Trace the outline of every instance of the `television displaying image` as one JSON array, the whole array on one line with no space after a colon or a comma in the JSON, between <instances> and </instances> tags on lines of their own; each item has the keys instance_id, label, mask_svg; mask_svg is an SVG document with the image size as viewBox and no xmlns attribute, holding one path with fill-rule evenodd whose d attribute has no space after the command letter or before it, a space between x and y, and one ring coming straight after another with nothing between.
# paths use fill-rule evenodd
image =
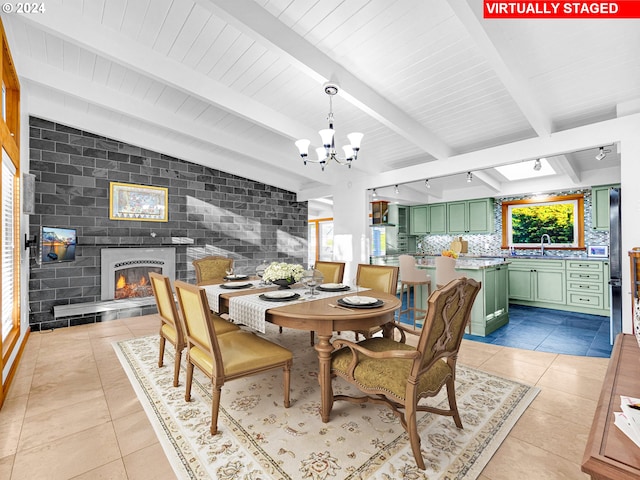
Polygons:
<instances>
[{"instance_id":1,"label":"television displaying image","mask_svg":"<svg viewBox=\"0 0 640 480\"><path fill-rule=\"evenodd\" d=\"M41 233L41 259L42 263L48 263L67 262L75 260L75 253L77 238L76 229L43 226Z\"/></svg>"}]
</instances>

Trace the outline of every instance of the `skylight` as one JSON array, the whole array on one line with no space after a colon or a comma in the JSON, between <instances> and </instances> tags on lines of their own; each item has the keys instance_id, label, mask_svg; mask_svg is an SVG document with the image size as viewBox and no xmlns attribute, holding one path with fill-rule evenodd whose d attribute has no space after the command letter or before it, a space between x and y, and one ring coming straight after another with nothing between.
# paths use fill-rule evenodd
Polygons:
<instances>
[{"instance_id":1,"label":"skylight","mask_svg":"<svg viewBox=\"0 0 640 480\"><path fill-rule=\"evenodd\" d=\"M541 177L556 174L555 170L551 167L546 158L540 158L541 169L535 171L534 167L536 160L532 160L503 166L495 167L497 171L503 175L508 181L527 179Z\"/></svg>"}]
</instances>

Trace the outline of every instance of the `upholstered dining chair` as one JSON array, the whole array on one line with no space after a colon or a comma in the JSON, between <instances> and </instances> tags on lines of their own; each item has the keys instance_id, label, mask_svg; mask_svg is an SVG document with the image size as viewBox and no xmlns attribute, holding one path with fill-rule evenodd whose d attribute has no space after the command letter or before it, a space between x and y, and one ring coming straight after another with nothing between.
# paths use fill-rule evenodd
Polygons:
<instances>
[{"instance_id":1,"label":"upholstered dining chair","mask_svg":"<svg viewBox=\"0 0 640 480\"><path fill-rule=\"evenodd\" d=\"M222 387L226 382L239 378L257 374L273 369L283 368L284 404L285 408L290 407L290 372L293 356L292 352L285 348L247 331L239 330L221 335L217 334L211 320L211 313L208 303L205 290L200 287L176 280L175 287L184 321L187 350L187 370L185 400L190 401L194 366L198 368L212 380L212 409L210 433L217 434L217 423Z\"/></svg>"},{"instance_id":2,"label":"upholstered dining chair","mask_svg":"<svg viewBox=\"0 0 640 480\"><path fill-rule=\"evenodd\" d=\"M394 295L397 293L397 289L399 270L399 266L359 264L357 270L356 279L356 283L358 287L366 288ZM355 330L356 339L357 341L361 333L365 338L369 338L383 328L380 327L373 327L367 330Z\"/></svg>"},{"instance_id":3,"label":"upholstered dining chair","mask_svg":"<svg viewBox=\"0 0 640 480\"><path fill-rule=\"evenodd\" d=\"M231 258L219 256L208 256L203 258L194 260L192 263L194 266L196 274L196 283L199 284L213 280L222 279L227 275L226 271L233 267L233 259Z\"/></svg>"},{"instance_id":4,"label":"upholstered dining chair","mask_svg":"<svg viewBox=\"0 0 640 480\"><path fill-rule=\"evenodd\" d=\"M345 266L344 262L317 261L314 268L322 273L325 283L342 283L343 281Z\"/></svg>"},{"instance_id":5,"label":"upholstered dining chair","mask_svg":"<svg viewBox=\"0 0 640 480\"><path fill-rule=\"evenodd\" d=\"M341 339L334 340L333 346L339 349L332 352L331 373L342 378L363 392L365 396L334 395L334 401L344 400L356 403L372 402L388 406L400 419L402 426L408 433L413 454L418 467L424 471L425 465L420 448L420 438L417 427L417 412L429 412L452 417L458 429L463 427L456 401L455 386L456 362L465 326L469 321L472 307L481 284L472 279L460 278L433 292L428 301L428 313L416 347L405 344L406 333L417 335L416 331L394 322L394 327L400 330L400 341L377 337L356 343ZM422 399L436 396L446 384L449 409L443 409L417 403Z\"/></svg>"},{"instance_id":6,"label":"upholstered dining chair","mask_svg":"<svg viewBox=\"0 0 640 480\"><path fill-rule=\"evenodd\" d=\"M174 297L169 277L153 272L149 272L149 276L152 287L161 324L159 333L160 337L158 367L162 367L164 363L164 356L165 346L167 341L173 345L175 350L174 369L174 376L173 385L177 387L179 383L179 375L182 352L186 345L183 320L177 307ZM238 326L214 314L212 320L216 331L219 335L233 331L240 330Z\"/></svg>"}]
</instances>

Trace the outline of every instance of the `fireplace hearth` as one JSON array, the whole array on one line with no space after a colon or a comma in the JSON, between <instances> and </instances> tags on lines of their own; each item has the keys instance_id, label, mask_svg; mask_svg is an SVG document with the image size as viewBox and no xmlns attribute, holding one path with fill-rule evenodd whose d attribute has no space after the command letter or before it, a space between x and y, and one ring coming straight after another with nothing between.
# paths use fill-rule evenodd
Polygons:
<instances>
[{"instance_id":1,"label":"fireplace hearth","mask_svg":"<svg viewBox=\"0 0 640 480\"><path fill-rule=\"evenodd\" d=\"M101 251L101 300L107 300L148 297L153 295L148 275L150 271L168 276L173 282L175 278L175 248L106 248Z\"/></svg>"}]
</instances>

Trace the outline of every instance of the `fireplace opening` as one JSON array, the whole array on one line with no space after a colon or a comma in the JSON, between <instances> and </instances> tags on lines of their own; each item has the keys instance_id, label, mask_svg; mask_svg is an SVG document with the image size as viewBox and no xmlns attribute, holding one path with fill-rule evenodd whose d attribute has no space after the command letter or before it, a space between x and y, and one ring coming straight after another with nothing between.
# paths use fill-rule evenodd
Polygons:
<instances>
[{"instance_id":1,"label":"fireplace opening","mask_svg":"<svg viewBox=\"0 0 640 480\"><path fill-rule=\"evenodd\" d=\"M141 267L136 266L119 270L115 272L114 298L119 299L145 297L153 295L153 291L151 285L148 275L149 272L162 273L162 267L151 267L147 266Z\"/></svg>"},{"instance_id":2,"label":"fireplace opening","mask_svg":"<svg viewBox=\"0 0 640 480\"><path fill-rule=\"evenodd\" d=\"M175 278L175 248L165 247L167 248L105 248L101 250L101 300L137 299L147 297L153 297L153 291L148 274L154 272L167 276L173 282Z\"/></svg>"}]
</instances>

